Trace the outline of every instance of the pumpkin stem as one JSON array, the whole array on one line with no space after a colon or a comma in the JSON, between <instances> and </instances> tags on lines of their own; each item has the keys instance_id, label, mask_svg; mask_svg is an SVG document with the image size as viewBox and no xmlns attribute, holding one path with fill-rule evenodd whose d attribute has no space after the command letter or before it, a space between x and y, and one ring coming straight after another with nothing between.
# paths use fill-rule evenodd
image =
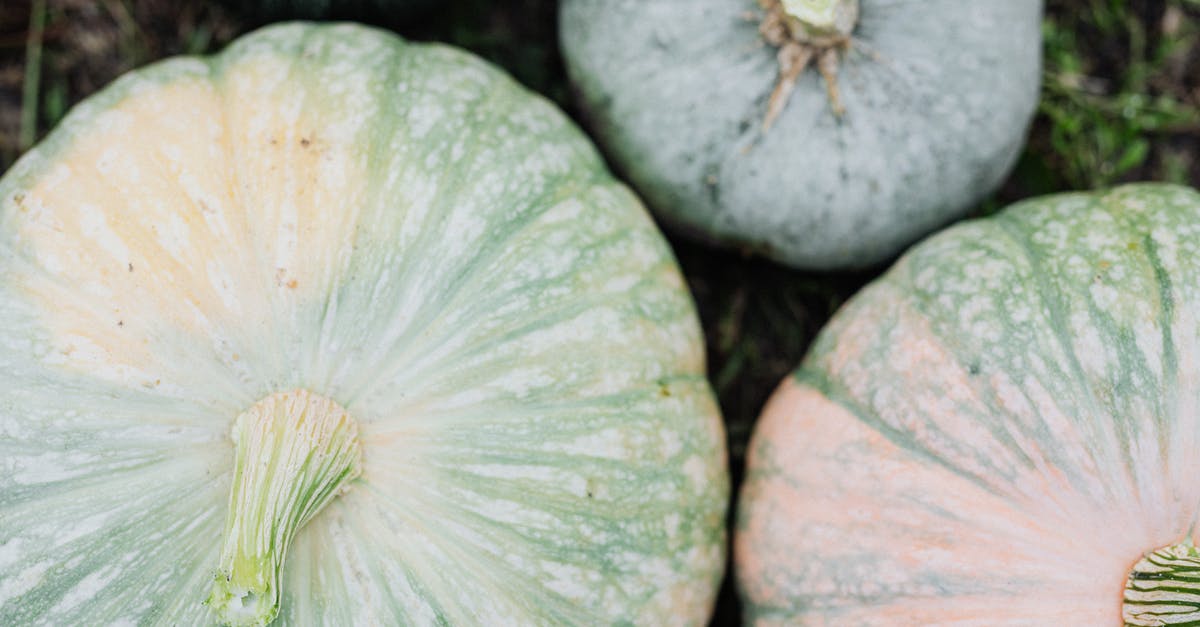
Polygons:
<instances>
[{"instance_id":1,"label":"pumpkin stem","mask_svg":"<svg viewBox=\"0 0 1200 627\"><path fill-rule=\"evenodd\" d=\"M278 615L281 596L280 584L283 562L295 533L361 474L361 454L355 421L337 403L303 389L267 396L237 418L232 431L236 454L222 553L212 590L207 602L224 624L238 626L264 626Z\"/></svg>"},{"instance_id":2,"label":"pumpkin stem","mask_svg":"<svg viewBox=\"0 0 1200 627\"><path fill-rule=\"evenodd\" d=\"M818 43L822 40L834 39L848 37L855 28L859 14L859 0L779 0L783 10L788 18L787 22L794 38L800 41Z\"/></svg>"},{"instance_id":3,"label":"pumpkin stem","mask_svg":"<svg viewBox=\"0 0 1200 627\"><path fill-rule=\"evenodd\" d=\"M779 48L779 78L769 100L762 131L767 132L785 107L798 78L814 58L824 81L832 111L840 118L844 112L837 81L839 55L849 49L852 33L857 24L859 13L859 0L759 0L766 12L758 29L766 42Z\"/></svg>"},{"instance_id":4,"label":"pumpkin stem","mask_svg":"<svg viewBox=\"0 0 1200 627\"><path fill-rule=\"evenodd\" d=\"M1193 624L1200 620L1200 552L1188 537L1181 543L1154 551L1144 556L1133 568L1127 580L1122 611L1125 627L1158 626L1168 624Z\"/></svg>"}]
</instances>

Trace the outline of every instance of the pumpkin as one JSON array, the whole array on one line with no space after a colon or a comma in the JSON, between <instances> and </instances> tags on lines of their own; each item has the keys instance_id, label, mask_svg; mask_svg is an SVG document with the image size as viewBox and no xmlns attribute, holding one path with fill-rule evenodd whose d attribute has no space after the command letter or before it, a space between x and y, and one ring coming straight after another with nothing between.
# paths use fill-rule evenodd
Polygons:
<instances>
[{"instance_id":1,"label":"pumpkin","mask_svg":"<svg viewBox=\"0 0 1200 627\"><path fill-rule=\"evenodd\" d=\"M912 242L969 210L1003 181L1018 155L1039 96L1041 0L934 0L915 3L884 0L763 0L763 9L753 0L563 0L559 33L567 68L595 136L662 221L683 233L757 252L799 269L863 268L891 258Z\"/></svg>"},{"instance_id":2,"label":"pumpkin","mask_svg":"<svg viewBox=\"0 0 1200 627\"><path fill-rule=\"evenodd\" d=\"M1194 589L1200 556L1193 547L1200 495L1195 478L1200 444L1200 378L1200 194L1187 188L1153 184L1030 199L995 216L955 227L921 244L848 304L821 334L801 368L779 388L756 425L739 507L734 556L747 616L752 624L865 625L1137 625L1194 624L1200 617Z\"/></svg>"},{"instance_id":3,"label":"pumpkin","mask_svg":"<svg viewBox=\"0 0 1200 627\"><path fill-rule=\"evenodd\" d=\"M485 62L446 46L412 44L363 26L286 24L247 35L218 56L170 60L130 74L85 103L0 181L0 624L193 624L278 625L703 623L721 578L728 483L720 415L705 377L703 346L694 308L668 247L635 197L608 174L595 150L560 112Z\"/></svg>"}]
</instances>

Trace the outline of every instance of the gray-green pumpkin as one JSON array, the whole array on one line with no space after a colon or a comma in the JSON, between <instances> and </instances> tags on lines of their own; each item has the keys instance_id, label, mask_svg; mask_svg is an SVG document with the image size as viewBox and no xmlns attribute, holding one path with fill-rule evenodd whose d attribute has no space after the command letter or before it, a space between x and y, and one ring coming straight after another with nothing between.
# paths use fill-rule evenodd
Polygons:
<instances>
[{"instance_id":1,"label":"gray-green pumpkin","mask_svg":"<svg viewBox=\"0 0 1200 627\"><path fill-rule=\"evenodd\" d=\"M593 131L612 158L665 223L700 237L752 249L794 267L816 269L864 267L884 261L920 237L964 213L1003 181L1019 153L1039 94L1042 0L763 0L631 0L563 0L559 35L568 68ZM805 68L790 91L780 76L799 64Z\"/></svg>"},{"instance_id":2,"label":"gray-green pumpkin","mask_svg":"<svg viewBox=\"0 0 1200 627\"><path fill-rule=\"evenodd\" d=\"M705 376L702 340L691 300L666 244L634 196L608 174L592 146L562 114L489 65L448 46L408 44L393 36L356 26L282 25L247 36L214 58L177 58L131 74L75 109L58 130L0 179L0 625L198 625L214 623L299 625L701 624L708 618L723 567L727 476L719 414Z\"/></svg>"}]
</instances>

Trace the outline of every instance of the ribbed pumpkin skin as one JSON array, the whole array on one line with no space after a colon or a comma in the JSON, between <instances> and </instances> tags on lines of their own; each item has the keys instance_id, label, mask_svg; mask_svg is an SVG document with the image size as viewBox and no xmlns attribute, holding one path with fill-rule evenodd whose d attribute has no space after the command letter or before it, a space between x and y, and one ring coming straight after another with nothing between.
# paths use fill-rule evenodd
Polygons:
<instances>
[{"instance_id":1,"label":"ribbed pumpkin skin","mask_svg":"<svg viewBox=\"0 0 1200 627\"><path fill-rule=\"evenodd\" d=\"M795 377L783 383L756 426L739 507L735 554L738 581L752 624L859 625L1121 625L1122 595L1128 572L1144 553L1183 541L1194 529L1200 500L1200 201L1200 194L1182 187L1144 185L1095 194L1070 194L1027 201L994 217L954 227L914 249L834 318Z\"/></svg>"},{"instance_id":2,"label":"ribbed pumpkin skin","mask_svg":"<svg viewBox=\"0 0 1200 627\"><path fill-rule=\"evenodd\" d=\"M19 162L0 182L0 625L209 624L205 600L217 564L233 454L229 436L233 418L269 394L303 387L336 400L359 423L364 474L302 530L286 559L280 625L701 623L707 619L722 571L728 485L719 413L704 375L703 346L692 303L668 248L633 195L612 179L586 139L553 107L475 57L438 45L410 45L384 33L352 26L282 25L251 34L214 58L173 60L133 73L76 109L50 139Z\"/></svg>"},{"instance_id":3,"label":"ribbed pumpkin skin","mask_svg":"<svg viewBox=\"0 0 1200 627\"><path fill-rule=\"evenodd\" d=\"M785 109L770 131L762 132L768 99L778 80L777 51L758 34L758 0L563 0L559 35L567 66L595 135L659 217L670 225L708 239L753 249L790 266L813 269L863 267L887 260L915 240L965 212L1003 180L1019 153L1039 94L1042 0L861 0L861 15L851 52L841 62L839 84L846 113L840 120L833 114L823 81L812 67L801 77Z\"/></svg>"}]
</instances>

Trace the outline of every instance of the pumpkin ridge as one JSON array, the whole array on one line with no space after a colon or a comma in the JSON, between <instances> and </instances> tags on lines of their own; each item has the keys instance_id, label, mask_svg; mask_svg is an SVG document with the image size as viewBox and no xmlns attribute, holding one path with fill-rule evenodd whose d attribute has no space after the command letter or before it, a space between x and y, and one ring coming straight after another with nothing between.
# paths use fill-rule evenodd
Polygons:
<instances>
[{"instance_id":1,"label":"pumpkin ridge","mask_svg":"<svg viewBox=\"0 0 1200 627\"><path fill-rule=\"evenodd\" d=\"M449 309L481 282L489 280L488 273L476 270L489 268L494 261L510 251L501 246L487 248L492 254L477 254L456 278L456 282L444 293L442 302L435 310L425 315L421 324L414 323L400 341L408 344L407 358L393 358L385 368L376 372L363 386L348 393L348 398L355 399L374 394L378 386L384 385L398 373L418 367L424 370L436 370L435 366L448 360L483 351L490 346L501 345L553 321L562 322L583 314L612 296L607 291L588 297L540 308L536 314L513 322L514 326L494 331L487 343L465 343L448 353L435 355L430 362L427 348L431 350L459 332L452 326L439 333L432 333L438 326L440 313ZM596 233L588 245L578 249L583 254L590 250L605 250L610 244L626 241L640 229L627 227L601 235ZM531 229L541 225L548 212L526 212L528 217L522 220L506 242L510 244ZM672 261L665 257L654 268L646 268L646 274L630 290L662 283L658 270L672 268ZM414 338L420 336L425 338L418 342ZM557 280L549 277L546 281Z\"/></svg>"},{"instance_id":2,"label":"pumpkin ridge","mask_svg":"<svg viewBox=\"0 0 1200 627\"><path fill-rule=\"evenodd\" d=\"M841 411L833 415L808 402L793 407L778 403L766 412L750 448L754 474L744 483L735 550L740 588L747 602L747 623L783 613L828 621L843 616L837 624L929 624L948 620L946 599L967 603L973 595L986 600L985 589L971 574L987 577L999 566L994 563L982 572L964 563L956 576L943 578L923 566L922 556L940 563L951 545L961 542L982 559L990 555L1001 561L1011 559L979 547L980 539L1030 559L1068 565L1079 538L1057 521L1030 514L1022 505L980 487L968 477L956 476L937 486L939 493L928 499L910 489L940 472L929 464L846 469L851 478L814 473L799 475L779 470L805 459L807 469L860 460L864 450L885 452L887 460L911 459L913 454L858 420L843 424ZM857 552L882 549L893 539L881 532L894 526L896 534L923 546L919 556L887 555L878 563L858 564ZM909 488L890 501L899 513L869 506L870 494L892 482ZM788 379L772 400L803 394L820 395L822 403L838 403ZM1021 595L1027 582L1001 576L996 578L1005 593ZM941 538L939 534L958 529L975 532L977 524L988 530L970 538ZM808 546L809 552L792 556L794 571L780 561L780 553L793 551ZM793 429L799 422L816 429L811 438L796 438ZM839 538L871 538L836 546ZM840 495L848 486L855 488L839 506ZM801 589L794 586L806 577L817 578ZM866 475L878 480L863 482L857 476ZM782 501L783 495L796 497L795 501ZM921 613L906 614L897 606Z\"/></svg>"},{"instance_id":3,"label":"pumpkin ridge","mask_svg":"<svg viewBox=\"0 0 1200 627\"><path fill-rule=\"evenodd\" d=\"M1025 460L1019 465L1042 472L1046 469L1043 457L1054 467L1065 460L1051 461L1057 459L1052 449L1039 448L1039 459L1036 463L1027 449L1013 438L1020 435L1022 441L1035 443L1043 440L1046 434L1044 416L1039 422L1031 425L1035 430L1031 432L1023 422L1013 425L1017 430L1001 428L993 421L987 421L987 428L996 444L1006 449L1020 460ZM920 290L910 290L908 286L915 285L916 260L898 265L876 289L881 289L892 282L901 281L897 292L905 295L900 301L911 301L918 311L924 311L923 317L935 321L940 321L944 313L938 308L928 309L929 301L922 299ZM931 328L933 337L937 337L942 349L953 355L963 370L980 358L973 352L964 355L962 342L947 341L946 332ZM966 379L979 402L988 407L999 407L995 389L989 386L980 386L974 378L968 377ZM834 399L845 399L845 389L841 394L834 393L828 385L821 385L821 389ZM946 324L951 331L958 322L951 316ZM861 416L864 411L873 416L872 409L860 409L853 412ZM1077 487L1079 478L1072 473L1069 482ZM1007 477L1009 472L996 467L995 471ZM822 350L819 343L813 354L818 356ZM982 228L987 222L975 223L975 228ZM1035 269L1031 276L1042 276L1041 272ZM1003 409L997 409L998 413L1008 413ZM979 240L984 241L988 237L981 235ZM1023 389L1022 394L1029 394Z\"/></svg>"},{"instance_id":4,"label":"pumpkin ridge","mask_svg":"<svg viewBox=\"0 0 1200 627\"><path fill-rule=\"evenodd\" d=\"M514 223L507 223L514 226L506 234L506 239L492 238L484 248L476 251L469 262L463 265L451 284L441 295L441 301L426 306L430 311L423 316L424 324L414 324L409 335L416 335L425 332L436 320L440 312L457 302L463 293L478 281L485 280L480 270L489 268L494 261L509 251L505 246L518 239L531 228L537 226L556 205L552 205L545 211L538 212L530 211L519 211L521 218ZM530 207L542 205L540 198L531 200L526 205ZM631 230L611 235L612 240L627 234ZM598 245L598 241L591 245Z\"/></svg>"},{"instance_id":5,"label":"pumpkin ridge","mask_svg":"<svg viewBox=\"0 0 1200 627\"><path fill-rule=\"evenodd\" d=\"M440 543L437 550L483 576L494 589L487 593L509 596L536 591L539 607L555 616L554 621L564 623L579 623L587 620L569 600L538 585L537 578L502 560L502 555L478 551L478 544L453 530L445 530L444 542ZM529 543L530 539L522 536L475 511L428 493L421 506L437 509L445 517L453 516L459 520L474 520L476 530L481 524L487 526L486 534L498 532L492 539ZM376 491L380 503L386 508L402 513L407 508L388 496ZM440 573L426 570L426 576L435 581L442 580L444 586L453 588L453 582L445 580ZM460 614L449 619L449 624L469 624L473 617ZM411 559L415 569L432 560ZM555 556L549 552L541 557L548 561ZM444 606L441 610L442 616L449 616L450 612ZM494 546L506 546L504 542L497 542Z\"/></svg>"},{"instance_id":6,"label":"pumpkin ridge","mask_svg":"<svg viewBox=\"0 0 1200 627\"><path fill-rule=\"evenodd\" d=\"M1009 414L997 386L980 376L989 374L982 369L989 366L989 356L985 347L972 347L965 337L955 337L959 320L953 317L957 312L949 311L918 287L919 283L918 272L923 268L915 263L900 264L889 275L895 284L898 302L909 302L914 310L930 323L930 332L948 354L953 355L961 370L970 375L966 378L975 397L995 415ZM1031 468L1045 471L1045 460L1054 465L1063 461L1056 459L1036 459L1020 442L1042 441L1048 434L1044 415L1039 417L1039 421L1031 425L1019 420L988 423L988 431L996 441ZM1019 275L1039 282L1046 272L1029 255L1033 252L1024 242L1011 239L1012 232L1002 231L997 234L990 223L982 219L971 222L972 227L983 231L976 236L977 246L986 253L989 259L1008 261L1010 252L988 243L991 237L998 235L1015 245L1028 268ZM1042 448L1037 451L1041 458L1053 455L1055 451ZM1026 401L1035 404L1024 386L1020 386L1022 395ZM1004 368L1002 364L994 364L992 368ZM1071 477L1073 484L1079 477ZM1045 289L1057 289L1048 285Z\"/></svg>"},{"instance_id":7,"label":"pumpkin ridge","mask_svg":"<svg viewBox=\"0 0 1200 627\"><path fill-rule=\"evenodd\" d=\"M832 383L838 377L830 376L819 378L804 376L793 379L818 390L828 399L846 409L863 423L909 454L937 465L974 484L982 490L1016 507L1027 500L1027 496L1016 489L1018 467L1007 468L994 465L987 457L977 457L979 461L989 465L986 469L975 471L965 468L949 458L949 454L962 455L965 451L937 450L930 443L909 438L903 428L890 424L866 403L853 400L854 393L844 386ZM1037 463L1015 437L1013 432L994 425L987 425L987 431L997 444L1025 465L1026 469L1043 473L1045 467ZM980 403L992 407L996 407L994 391L976 384L970 387L970 391ZM928 423L925 428L931 440L952 441L948 432L936 423ZM1002 480L1002 485L984 479L990 474L984 470ZM949 345L943 344L949 354L954 354ZM1056 504L1057 513L1063 515L1061 507ZM831 383L822 386L818 381Z\"/></svg>"},{"instance_id":8,"label":"pumpkin ridge","mask_svg":"<svg viewBox=\"0 0 1200 627\"><path fill-rule=\"evenodd\" d=\"M1002 219L1003 232L1008 236L1018 235L1014 240L1027 255L1027 260L1032 264L1029 276L1034 284L1040 286L1039 292L1046 303L1042 310L1057 313L1065 308L1065 296L1060 287L1049 279L1057 268L1046 268L1042 258L1027 239L1020 235L1021 230L1011 222ZM1092 399L1091 411L1098 416L1113 415L1112 423L1116 429L1116 442L1120 444L1119 454L1124 457L1119 468L1126 469L1135 467L1132 446L1138 435L1129 430L1130 423L1124 419L1119 408L1107 408L1089 386L1078 388L1078 393ZM1130 331L1099 306L1091 292L1085 294L1089 318L1099 328L1104 329L1123 346L1132 345ZM1157 379L1140 351L1120 350L1116 356L1123 374L1118 375L1122 381L1134 380L1138 378ZM1065 322L1059 320L1051 325L1058 330L1060 345L1065 353L1071 356L1070 362L1078 368L1075 374L1075 381L1086 380L1086 375L1079 363L1077 343L1069 339ZM1121 219L1123 214L1109 211L1111 193L1085 198L1094 208L1108 212L1116 219ZM1147 399L1154 404L1153 414L1161 419L1164 409L1159 395ZM1161 264L1153 257L1148 257L1147 261L1152 271L1161 276ZM1126 476L1128 486L1135 484L1134 476ZM1162 289L1161 281L1155 281L1156 288ZM1169 325L1164 325L1165 333L1170 334ZM1167 435L1161 431L1158 435L1160 440ZM1111 459L1114 454L1111 450L1105 453Z\"/></svg>"},{"instance_id":9,"label":"pumpkin ridge","mask_svg":"<svg viewBox=\"0 0 1200 627\"><path fill-rule=\"evenodd\" d=\"M1066 303L1062 294L1047 280L1049 268L1045 267L1045 261L1035 248L1033 243L1021 231L1018 225L1010 221L1010 214L1003 214L995 221L1000 227L1000 232L1011 239L1026 254L1026 261L1030 266L1034 285L1043 310L1049 313L1048 324L1052 330L1059 349L1066 358L1070 371L1072 381L1086 381L1086 374L1075 344L1070 338L1069 326L1061 313L1066 310ZM1096 415L1103 415L1104 411L1093 391L1084 387L1078 391L1087 401L1086 409ZM1103 452L1105 457L1114 458L1113 451L1107 448ZM1091 203L1093 199L1081 193L1078 197ZM1111 443L1108 438L1101 438L1102 444L1107 445ZM1103 464L1100 460L1092 454L1096 464ZM1018 205L1013 213L1020 211L1020 205Z\"/></svg>"},{"instance_id":10,"label":"pumpkin ridge","mask_svg":"<svg viewBox=\"0 0 1200 627\"><path fill-rule=\"evenodd\" d=\"M1004 415L1011 419L999 421L988 421L987 428L992 437L1028 469L1035 470L1049 482L1060 482L1063 478L1046 475L1048 469L1060 469L1070 461L1061 458L1053 447L1040 446L1032 452L1025 447L1031 443L1046 442L1051 435L1046 416L1039 411L1036 421L1031 423L1020 419L1010 411L1000 390L995 383L976 375L988 373L978 371L980 363L987 363L987 354L978 352L963 341L953 341L955 320L951 319L939 325L940 329L933 330L946 350L957 357L962 369L972 375L967 378L976 397L996 416ZM930 321L942 321L940 314L945 314L925 298L920 300L924 306L918 308ZM1023 384L1013 381L1019 388L1024 402L1036 407L1037 403ZM1071 472L1065 480L1074 488L1082 488L1081 479L1077 473ZM1012 475L996 467L995 471L1011 481ZM1004 370L1005 364L993 364L990 368Z\"/></svg>"},{"instance_id":11,"label":"pumpkin ridge","mask_svg":"<svg viewBox=\"0 0 1200 627\"><path fill-rule=\"evenodd\" d=\"M1099 438L1106 445L1116 444L1119 448L1106 447L1102 452L1107 459L1120 459L1118 466L1124 474L1124 485L1120 486L1127 494L1136 490L1137 478L1129 474L1129 470L1137 467L1133 445L1139 434L1132 430L1136 425L1127 419L1119 408L1107 408L1092 386L1083 386L1079 392L1091 401L1090 411L1099 416L1112 415L1113 438ZM1091 291L1085 294L1089 317L1096 327L1109 333L1117 346L1133 346L1131 331L1117 322L1110 313L1100 307ZM1123 195L1121 189L1092 195L1084 194L1079 197L1087 202L1090 209L1108 214L1117 223L1144 230L1147 225L1133 219L1132 215L1120 210L1114 203ZM1157 379L1141 351L1118 349L1117 363L1122 372L1116 376L1120 381L1127 382L1143 377L1149 380ZM1056 313L1068 309L1058 286L1048 283L1047 279L1054 275L1044 268L1039 255L1030 247L1030 259L1036 261L1036 283L1055 293L1054 301L1048 301L1047 310ZM1070 339L1066 321L1058 320L1055 325L1059 332L1060 344L1071 357L1070 362L1075 369L1073 381L1087 381L1088 377L1078 355L1079 347ZM1159 304L1165 302L1162 295L1164 270L1158 256L1150 256L1144 245L1153 238L1148 234L1143 239L1143 245L1139 247L1156 278L1155 284L1160 293L1157 297ZM1167 409L1161 404L1162 394L1147 399L1155 405L1152 413L1161 425ZM1159 307L1158 318L1164 337L1170 337L1172 330L1168 313ZM1001 219L1001 224L1009 234L1020 234L1020 227ZM1169 434L1160 431L1157 435L1161 443Z\"/></svg>"},{"instance_id":12,"label":"pumpkin ridge","mask_svg":"<svg viewBox=\"0 0 1200 627\"><path fill-rule=\"evenodd\" d=\"M861 422L899 448L926 461L937 465L972 483L990 494L1000 496L991 485L985 482L977 475L959 467L918 442L907 438L902 430L886 422L866 405L855 399L852 391L840 383L836 376L806 368L795 373L791 379L819 391L827 398L853 415Z\"/></svg>"},{"instance_id":13,"label":"pumpkin ridge","mask_svg":"<svg viewBox=\"0 0 1200 627\"><path fill-rule=\"evenodd\" d=\"M586 178L575 171L562 174L554 181L548 181L537 195L526 198L510 212L518 216L518 220L503 222L506 229L503 237L491 237L486 243L486 247L473 254L470 261L462 266L450 285L439 292L438 298L423 304L412 323L398 341L403 342L426 332L446 308L457 302L461 294L483 275L477 270L488 268L493 261L506 252L505 245L516 239L529 228L537 225L554 206L546 203L546 199L559 196L577 199L578 195L571 196L571 189L581 184L612 188L605 180L605 174L595 154L577 150L571 154L572 161L588 162ZM473 116L495 116L514 111L520 104L517 97L524 88L508 77L491 77L488 89L480 88L480 97L473 101ZM473 157L488 148L487 142L470 141L456 167L450 168L450 176L439 177L438 187L466 191L474 169L486 166ZM450 61L465 56L441 44L407 44L432 50ZM461 193L439 195L439 206L430 209L431 213L444 213L459 202ZM376 386L376 381L366 381L349 397L354 398ZM437 229L427 229L421 234L425 241L442 236ZM454 137L460 137L467 129L456 129ZM392 365L387 372L393 372L402 366ZM374 380L386 380L387 376L375 376ZM545 207L539 211L530 210L537 207ZM410 272L409 267L400 272ZM444 223L438 228L445 229Z\"/></svg>"},{"instance_id":14,"label":"pumpkin ridge","mask_svg":"<svg viewBox=\"0 0 1200 627\"><path fill-rule=\"evenodd\" d=\"M1170 377L1162 376L1160 380L1163 390L1156 398L1158 405L1154 414L1158 421L1160 445L1164 450L1168 450L1169 425L1177 419L1177 407L1163 403L1162 399L1175 397L1179 392L1179 373L1180 369L1173 327L1175 323L1175 301L1174 288L1170 277L1166 272L1158 250L1158 244L1148 235L1144 238L1143 249L1154 271L1159 291L1158 300L1160 304L1157 323L1162 330L1162 373L1172 373Z\"/></svg>"}]
</instances>

